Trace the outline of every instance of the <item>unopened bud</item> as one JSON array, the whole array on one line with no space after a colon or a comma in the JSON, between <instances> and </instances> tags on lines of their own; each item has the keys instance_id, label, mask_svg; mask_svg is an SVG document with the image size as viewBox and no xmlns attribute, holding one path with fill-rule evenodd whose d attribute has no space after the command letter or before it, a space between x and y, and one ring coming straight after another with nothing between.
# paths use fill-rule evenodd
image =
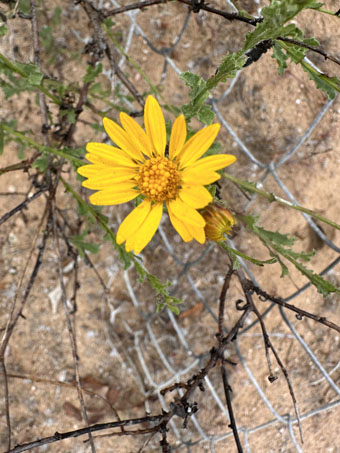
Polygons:
<instances>
[{"instance_id":1,"label":"unopened bud","mask_svg":"<svg viewBox=\"0 0 340 453\"><path fill-rule=\"evenodd\" d=\"M207 238L213 241L217 242L225 240L224 234L230 234L232 228L237 222L236 220L230 212L230 211L216 203L211 203L202 213L202 214L206 222L205 229L205 233Z\"/></svg>"}]
</instances>

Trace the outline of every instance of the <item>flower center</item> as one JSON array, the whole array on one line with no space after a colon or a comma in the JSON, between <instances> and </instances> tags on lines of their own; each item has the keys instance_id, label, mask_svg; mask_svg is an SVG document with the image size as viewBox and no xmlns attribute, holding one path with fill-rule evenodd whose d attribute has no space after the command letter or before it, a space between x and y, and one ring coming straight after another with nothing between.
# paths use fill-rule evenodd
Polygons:
<instances>
[{"instance_id":1,"label":"flower center","mask_svg":"<svg viewBox=\"0 0 340 453\"><path fill-rule=\"evenodd\" d=\"M180 173L177 167L177 163L171 161L167 158L163 157L155 157L157 158L152 158L146 161L140 168L137 180L140 192L154 202L161 202L173 199L175 198L180 187Z\"/></svg>"}]
</instances>

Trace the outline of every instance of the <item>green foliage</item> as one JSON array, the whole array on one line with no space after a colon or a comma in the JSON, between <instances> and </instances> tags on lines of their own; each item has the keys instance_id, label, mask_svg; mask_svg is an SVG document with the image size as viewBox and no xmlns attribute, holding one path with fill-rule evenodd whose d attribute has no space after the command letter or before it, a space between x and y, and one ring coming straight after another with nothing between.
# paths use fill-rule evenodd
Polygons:
<instances>
[{"instance_id":1,"label":"green foliage","mask_svg":"<svg viewBox=\"0 0 340 453\"><path fill-rule=\"evenodd\" d=\"M54 43L53 35L53 31L52 27L45 25L41 28L41 29L39 33L43 47L44 47L47 53L49 53L52 51Z\"/></svg>"},{"instance_id":2,"label":"green foliage","mask_svg":"<svg viewBox=\"0 0 340 453\"><path fill-rule=\"evenodd\" d=\"M86 228L80 235L75 235L69 238L70 242L76 247L81 258L84 258L86 252L93 253L97 253L99 250L99 244L96 244L88 242L85 239L89 232L90 231Z\"/></svg>"},{"instance_id":3,"label":"green foliage","mask_svg":"<svg viewBox=\"0 0 340 453\"><path fill-rule=\"evenodd\" d=\"M35 87L41 83L43 76L37 67L31 63L26 65L20 63L16 63L16 69L22 73L23 77L19 77L13 74L13 69L0 60L0 72L6 76L6 79L0 77L0 85L4 94L6 99L7 99L14 95L14 94L18 94L24 91L32 91Z\"/></svg>"},{"instance_id":4,"label":"green foliage","mask_svg":"<svg viewBox=\"0 0 340 453\"><path fill-rule=\"evenodd\" d=\"M52 18L52 24L55 26L59 26L61 24L61 20L62 10L59 6L57 6L54 11Z\"/></svg>"},{"instance_id":5,"label":"green foliage","mask_svg":"<svg viewBox=\"0 0 340 453\"><path fill-rule=\"evenodd\" d=\"M83 82L86 83L92 83L102 71L102 64L100 63L99 62L96 66L88 65L86 70L86 74L83 78Z\"/></svg>"},{"instance_id":6,"label":"green foliage","mask_svg":"<svg viewBox=\"0 0 340 453\"><path fill-rule=\"evenodd\" d=\"M297 44L288 43L279 41L279 37L286 37L312 47L319 46L318 40L311 38L305 38L303 32L294 24L284 25L304 9L319 9L323 4L312 0L271 0L270 5L262 9L263 20L257 24L254 30L246 34L245 40L241 50L227 55L219 66L215 74L206 81L198 75L190 72L182 73L181 77L190 89L189 96L190 102L182 107L183 112L188 120L195 116L204 123L209 124L213 121L214 115L209 105L203 105L210 93L219 83L224 82L229 78L234 78L238 70L242 69L247 59L247 53L261 43L268 40L273 42L273 58L277 59L279 72L281 75L288 66L288 60L301 65L319 89L323 90L328 98L334 98L336 92L340 92L340 80L335 77L329 77L324 74L320 74L303 61L308 49Z\"/></svg>"},{"instance_id":7,"label":"green foliage","mask_svg":"<svg viewBox=\"0 0 340 453\"><path fill-rule=\"evenodd\" d=\"M313 80L317 88L321 89L326 95L328 99L334 99L336 95L340 90L340 80L336 77L330 77L325 74L320 73L317 71L310 65L305 62L302 62L302 67L304 71L308 73L310 79Z\"/></svg>"},{"instance_id":8,"label":"green foliage","mask_svg":"<svg viewBox=\"0 0 340 453\"><path fill-rule=\"evenodd\" d=\"M0 37L3 36L5 36L8 30L9 29L5 26L7 25L2 24L1 26L0 24Z\"/></svg>"},{"instance_id":9,"label":"green foliage","mask_svg":"<svg viewBox=\"0 0 340 453\"><path fill-rule=\"evenodd\" d=\"M172 284L169 280L164 284L154 275L147 272L137 259L134 259L134 264L139 275L140 276L139 280L140 284L146 280L154 290L157 296L156 295L157 306L156 311L159 312L165 307L169 308L172 311L176 314L179 314L179 310L176 305L180 304L181 300L170 295L168 291L168 287Z\"/></svg>"},{"instance_id":10,"label":"green foliage","mask_svg":"<svg viewBox=\"0 0 340 453\"><path fill-rule=\"evenodd\" d=\"M278 261L276 257L264 261L256 259L245 254L229 246L224 242L220 242L219 245L223 248L228 251L229 256L232 258L233 263L233 267L234 269L238 269L240 265L240 263L237 257L240 257L250 262L259 266L263 266L266 264L272 264Z\"/></svg>"},{"instance_id":11,"label":"green foliage","mask_svg":"<svg viewBox=\"0 0 340 453\"><path fill-rule=\"evenodd\" d=\"M184 81L187 86L191 88L189 95L190 103L182 106L182 111L187 121L193 117L199 114L202 108L205 101L209 95L209 93L206 87L206 83L204 79L198 75L190 72L185 72L180 76ZM207 109L204 110L201 116L206 117L209 119L211 118L211 114L214 116L210 106L206 105ZM211 113L209 115L209 106Z\"/></svg>"},{"instance_id":12,"label":"green foliage","mask_svg":"<svg viewBox=\"0 0 340 453\"><path fill-rule=\"evenodd\" d=\"M234 78L238 70L242 69L246 61L247 57L246 58L245 53L243 50L230 54L225 57L220 65L217 70L215 75L208 80L206 85L208 90L211 90L216 87L218 83L224 82L229 78Z\"/></svg>"},{"instance_id":13,"label":"green foliage","mask_svg":"<svg viewBox=\"0 0 340 453\"><path fill-rule=\"evenodd\" d=\"M315 8L322 5L314 0L272 0L269 6L262 9L263 21L257 24L255 29L253 32L247 33L243 49L244 52L248 51L264 40L273 40L281 36L288 37L286 36L297 37L297 34L302 33L302 31L297 32L297 27L292 24L284 26L285 23L293 18L304 9L311 8Z\"/></svg>"},{"instance_id":14,"label":"green foliage","mask_svg":"<svg viewBox=\"0 0 340 453\"><path fill-rule=\"evenodd\" d=\"M314 271L305 267L301 262L308 262L311 257L315 255L315 251L308 253L303 251L299 252L293 251L290 246L294 245L296 238L276 231L269 231L257 225L257 219L252 216L242 216L241 219L250 231L256 235L268 249L271 256L277 260L281 266L281 278L289 274L288 268L280 257L283 257L293 264L302 274L310 280L310 281L325 298L331 291L340 294L340 292L336 287L319 275L314 273Z\"/></svg>"}]
</instances>

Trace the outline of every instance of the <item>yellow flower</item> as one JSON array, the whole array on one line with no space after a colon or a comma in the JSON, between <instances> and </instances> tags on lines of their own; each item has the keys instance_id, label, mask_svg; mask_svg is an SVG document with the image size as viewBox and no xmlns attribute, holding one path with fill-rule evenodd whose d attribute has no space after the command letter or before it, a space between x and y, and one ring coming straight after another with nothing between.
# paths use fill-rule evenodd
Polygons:
<instances>
[{"instance_id":1,"label":"yellow flower","mask_svg":"<svg viewBox=\"0 0 340 453\"><path fill-rule=\"evenodd\" d=\"M206 207L202 213L202 214L206 222L205 229L205 233L208 239L217 242L225 240L224 235L230 233L233 226L237 223L235 218L232 215L229 210L221 206L216 203L214 203Z\"/></svg>"},{"instance_id":2,"label":"yellow flower","mask_svg":"<svg viewBox=\"0 0 340 453\"><path fill-rule=\"evenodd\" d=\"M164 118L160 107L156 99L150 95L146 100L144 114L145 132L136 121L124 113L120 113L121 127L107 117L103 119L104 128L117 147L99 143L88 143L86 158L92 163L78 168L78 173L88 179L81 184L85 187L97 191L88 198L93 205L114 205L127 202L141 195L145 198L124 220L119 227L116 239L118 244L125 242L126 250L138 254L150 241L158 228L162 215L164 202L166 204L171 223L185 242L195 239L200 243L205 243L204 219L197 209L202 209L212 201L212 196L204 186L214 182L221 177L216 171L233 163L236 159L233 155L223 154L209 156L201 159L202 155L206 152L214 141L220 128L219 124L213 124L199 131L186 142L187 135L185 119L183 114L176 118L171 131L168 152L166 152L166 130Z\"/></svg>"}]
</instances>

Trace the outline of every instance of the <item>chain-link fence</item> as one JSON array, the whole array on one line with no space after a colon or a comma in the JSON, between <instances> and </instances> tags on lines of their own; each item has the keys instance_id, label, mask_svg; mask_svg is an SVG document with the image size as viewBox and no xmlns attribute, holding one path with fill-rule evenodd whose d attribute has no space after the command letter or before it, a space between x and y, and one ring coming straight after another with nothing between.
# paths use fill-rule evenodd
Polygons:
<instances>
[{"instance_id":1,"label":"chain-link fence","mask_svg":"<svg viewBox=\"0 0 340 453\"><path fill-rule=\"evenodd\" d=\"M138 283L134 267L122 272L116 256L95 263L107 277L102 279L102 287L96 282L93 298L100 304L104 329L106 366L115 370L112 376L120 376L119 389L125 395L127 407L121 402L121 420L169 410L169 402L184 395L184 389L176 388L164 395L162 390L189 379L205 366L218 329L218 299L228 267L226 255L215 245L202 246L181 243L165 220L152 242L141 256L145 268L171 283L171 294L182 299L179 317L169 311L155 313L154 296L147 285ZM269 54L241 71L208 99L222 128L219 137L222 147L238 157L238 163L229 171L251 180L295 204L307 205L334 219L339 207L337 177L332 178L339 162L338 134L332 132L338 119L338 100L325 101L323 97L297 68L289 69L288 75L279 76ZM339 377L339 335L306 319L297 319L290 311L268 301L261 302L269 336L276 345L290 375L299 407L304 443L300 441L295 413L285 381L278 368L273 371L281 376L274 384L268 382L262 335L255 317L243 328L225 353L225 358L238 364L228 366L234 413L241 442L246 452L339 451L338 423L340 398ZM194 14L184 4L166 4L133 9L111 16L115 23L115 36L121 49L118 67L129 76L130 82L143 91L140 68L161 88L166 99L176 104L186 92L178 76L187 70L210 75L225 52L234 50L242 39L243 25L228 22L205 11ZM184 430L182 416L172 418L169 425L168 441L174 451L236 451L220 375L213 369L204 379L204 392L195 393L193 400L197 402L198 412L191 414ZM338 239L304 213L294 214L241 192L230 183L223 181L220 188L222 199L230 201L238 212L255 212L265 225L297 235L306 247L317 245L318 256L312 261L317 271L338 286L340 273ZM243 270L255 285L287 302L336 320L338 313L336 295L324 299L291 269L291 277L281 278L277 265L258 268L241 261ZM94 444L97 451L152 451L159 449L159 438L152 436L145 442L133 437L125 444L126 436L109 440L105 447L96 439ZM254 256L265 254L246 231L240 230L229 244ZM241 294L239 284L232 279L226 303L226 331L234 325L238 315L233 306ZM83 25L72 29L76 42L84 46L90 43L92 35ZM128 211L111 207L107 211L112 228L116 229L120 218ZM85 451L88 447L70 443L67 448L50 445L46 451ZM112 0L107 5L98 0L97 10L127 6ZM232 1L220 2L215 7L237 13ZM262 14L258 2L246 2L252 13ZM117 76L107 69L106 75L116 90ZM130 404L127 393L139 395L140 404ZM83 335L96 335L94 327L78 336L79 343ZM79 356L82 364L90 359L82 349ZM127 110L134 111L134 104L124 97ZM74 18L79 14L82 6L72 7ZM316 22L315 35L326 22ZM50 300L59 301L60 294L54 297L49 291ZM53 423L44 433L56 431ZM22 441L34 440L26 435ZM92 291L86 288L87 298Z\"/></svg>"}]
</instances>

